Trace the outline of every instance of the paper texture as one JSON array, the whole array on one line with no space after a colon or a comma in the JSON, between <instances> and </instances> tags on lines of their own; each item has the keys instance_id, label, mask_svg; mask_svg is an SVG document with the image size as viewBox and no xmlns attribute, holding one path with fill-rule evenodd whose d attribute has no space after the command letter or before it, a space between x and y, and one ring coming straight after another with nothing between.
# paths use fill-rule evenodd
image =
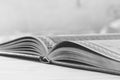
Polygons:
<instances>
[{"instance_id":1,"label":"paper texture","mask_svg":"<svg viewBox=\"0 0 120 80\"><path fill-rule=\"evenodd\" d=\"M113 55L115 51L115 54L116 52L119 57L120 55L120 40L96 40L92 41L89 41L100 46L107 49L108 50L113 51Z\"/></svg>"}]
</instances>

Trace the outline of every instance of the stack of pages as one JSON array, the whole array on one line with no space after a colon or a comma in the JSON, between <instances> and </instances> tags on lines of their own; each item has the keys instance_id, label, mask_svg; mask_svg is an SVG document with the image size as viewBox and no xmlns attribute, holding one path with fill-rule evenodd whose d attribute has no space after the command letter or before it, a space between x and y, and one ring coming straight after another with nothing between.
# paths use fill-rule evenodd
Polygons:
<instances>
[{"instance_id":1,"label":"stack of pages","mask_svg":"<svg viewBox=\"0 0 120 80\"><path fill-rule=\"evenodd\" d=\"M13 57L31 60L34 60L39 61L43 63L49 64L62 66L74 68L87 70L101 72L113 74L120 75L120 35L118 34L111 34L107 35L57 35L47 36L43 35L39 36L31 35L18 36L13 38L14 39L3 41L0 45L0 56Z\"/></svg>"}]
</instances>

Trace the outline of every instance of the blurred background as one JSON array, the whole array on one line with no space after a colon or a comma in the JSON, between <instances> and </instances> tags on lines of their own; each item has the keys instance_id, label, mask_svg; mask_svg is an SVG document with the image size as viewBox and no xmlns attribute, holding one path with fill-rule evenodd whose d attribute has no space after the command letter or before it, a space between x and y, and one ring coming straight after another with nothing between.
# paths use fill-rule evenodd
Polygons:
<instances>
[{"instance_id":1,"label":"blurred background","mask_svg":"<svg viewBox=\"0 0 120 80\"><path fill-rule=\"evenodd\" d=\"M91 34L96 33L100 34L113 33L119 33L120 31L120 0L0 0L0 35L4 35L22 33L31 33L39 35L40 34Z\"/></svg>"}]
</instances>

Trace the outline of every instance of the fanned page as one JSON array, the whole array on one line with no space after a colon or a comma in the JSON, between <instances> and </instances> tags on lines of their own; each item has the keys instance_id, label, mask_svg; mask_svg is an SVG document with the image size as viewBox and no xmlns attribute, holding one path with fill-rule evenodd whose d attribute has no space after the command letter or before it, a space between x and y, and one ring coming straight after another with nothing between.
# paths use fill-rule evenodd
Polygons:
<instances>
[{"instance_id":1,"label":"fanned page","mask_svg":"<svg viewBox=\"0 0 120 80\"><path fill-rule=\"evenodd\" d=\"M57 64L70 67L79 68L90 70L98 71L107 73L116 74L120 75L120 46L119 48L120 44L120 40L119 39L115 40L117 39L111 39L107 40L107 39L105 40L92 40L76 41L64 41L56 45L49 55L48 56L54 64Z\"/></svg>"},{"instance_id":2,"label":"fanned page","mask_svg":"<svg viewBox=\"0 0 120 80\"><path fill-rule=\"evenodd\" d=\"M24 36L18 36L20 37L17 36L16 38L12 38L11 40L4 42L0 44L0 55L9 56L23 57L30 58L38 59L42 56L46 56L48 52L47 46L45 44L42 40L37 38L37 37L30 35L26 35Z\"/></svg>"},{"instance_id":3,"label":"fanned page","mask_svg":"<svg viewBox=\"0 0 120 80\"><path fill-rule=\"evenodd\" d=\"M92 40L90 41L76 41L75 43L83 46L89 49L101 54L108 57L112 58L112 59L120 61L120 40Z\"/></svg>"}]
</instances>

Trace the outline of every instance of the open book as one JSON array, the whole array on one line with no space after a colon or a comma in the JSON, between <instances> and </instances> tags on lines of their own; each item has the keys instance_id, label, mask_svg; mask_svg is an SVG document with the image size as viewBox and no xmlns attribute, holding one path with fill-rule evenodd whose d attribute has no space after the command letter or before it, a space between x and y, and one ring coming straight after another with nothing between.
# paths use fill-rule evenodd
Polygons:
<instances>
[{"instance_id":1,"label":"open book","mask_svg":"<svg viewBox=\"0 0 120 80\"><path fill-rule=\"evenodd\" d=\"M120 75L120 35L81 35L67 35L49 36L32 36L28 35L30 36L24 36L15 38L9 41L4 42L0 44L0 56L17 57L22 58L39 60L41 62L45 63L52 64L69 67L75 68L88 70L95 71L103 72L107 73L116 74Z\"/></svg>"}]
</instances>

